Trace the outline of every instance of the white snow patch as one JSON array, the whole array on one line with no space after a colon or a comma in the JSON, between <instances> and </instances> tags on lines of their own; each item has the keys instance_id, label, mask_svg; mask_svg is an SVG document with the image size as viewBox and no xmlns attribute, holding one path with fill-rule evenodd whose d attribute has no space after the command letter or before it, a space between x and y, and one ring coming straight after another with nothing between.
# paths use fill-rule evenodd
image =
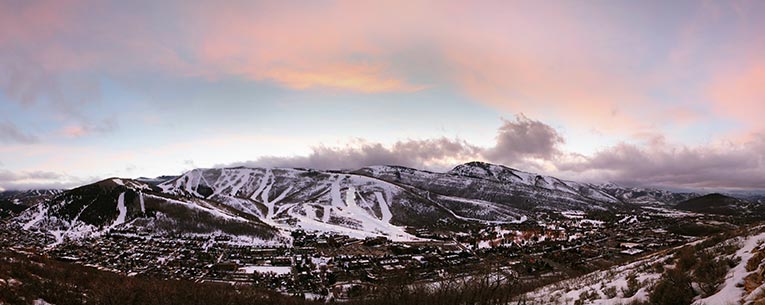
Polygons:
<instances>
[{"instance_id":1,"label":"white snow patch","mask_svg":"<svg viewBox=\"0 0 765 305\"><path fill-rule=\"evenodd\" d=\"M323 206L323 209L322 222L327 223L329 222L331 214L331 206Z\"/></svg>"},{"instance_id":2,"label":"white snow patch","mask_svg":"<svg viewBox=\"0 0 765 305\"><path fill-rule=\"evenodd\" d=\"M309 216L304 216L296 210L297 205L292 205L288 212L290 216L299 221L294 225L307 231L332 232L345 235L356 238L362 239L368 237L385 236L395 241L415 241L419 239L407 233L401 228L387 223L383 223L378 219L370 214L365 210L353 204L354 205L343 210L338 210L324 205L325 213L323 218L329 220L328 211L333 210L337 211L337 216L361 221L361 228L356 229L330 223L326 222L321 222Z\"/></svg>"},{"instance_id":3,"label":"white snow patch","mask_svg":"<svg viewBox=\"0 0 765 305\"><path fill-rule=\"evenodd\" d=\"M583 219L586 215L586 214L584 211L574 210L571 211L565 211L561 212L562 216L563 216L570 219Z\"/></svg>"},{"instance_id":4,"label":"white snow patch","mask_svg":"<svg viewBox=\"0 0 765 305\"><path fill-rule=\"evenodd\" d=\"M254 273L274 273L278 275L290 274L292 268L289 266L245 266L237 270L241 273L253 274Z\"/></svg>"},{"instance_id":5,"label":"white snow patch","mask_svg":"<svg viewBox=\"0 0 765 305\"><path fill-rule=\"evenodd\" d=\"M343 201L341 197L340 184L340 182L341 178L339 177L332 183L330 192L332 205L336 207L342 207L343 205Z\"/></svg>"},{"instance_id":6,"label":"white snow patch","mask_svg":"<svg viewBox=\"0 0 765 305\"><path fill-rule=\"evenodd\" d=\"M144 198L142 192L139 192L139 199L141 211L143 213L145 213L145 209Z\"/></svg>"},{"instance_id":7,"label":"white snow patch","mask_svg":"<svg viewBox=\"0 0 765 305\"><path fill-rule=\"evenodd\" d=\"M381 192L376 192L374 193L381 211L381 220L386 223L390 223L390 221L392 218L392 214L386 201Z\"/></svg>"},{"instance_id":8,"label":"white snow patch","mask_svg":"<svg viewBox=\"0 0 765 305\"><path fill-rule=\"evenodd\" d=\"M119 195L117 202L117 208L119 212L119 214L117 218L111 227L115 227L116 226L124 223L126 218L127 213L127 209L124 202L124 197L125 193L124 192Z\"/></svg>"},{"instance_id":9,"label":"white snow patch","mask_svg":"<svg viewBox=\"0 0 765 305\"><path fill-rule=\"evenodd\" d=\"M639 222L639 221L636 215L628 215L617 222L619 223L625 223L630 224L634 223Z\"/></svg>"}]
</instances>

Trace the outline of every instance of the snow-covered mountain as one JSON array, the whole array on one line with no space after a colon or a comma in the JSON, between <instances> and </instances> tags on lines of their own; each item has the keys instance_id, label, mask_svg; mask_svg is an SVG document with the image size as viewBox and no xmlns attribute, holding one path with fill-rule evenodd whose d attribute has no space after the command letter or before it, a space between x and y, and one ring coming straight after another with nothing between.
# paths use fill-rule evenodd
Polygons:
<instances>
[{"instance_id":1,"label":"snow-covered mountain","mask_svg":"<svg viewBox=\"0 0 765 305\"><path fill-rule=\"evenodd\" d=\"M367 167L353 172L407 187L451 208L460 210L476 208L483 209L480 205L466 205L464 200L491 203L492 207L504 215L497 220L507 220L507 216L522 214L534 209L550 209L554 210L575 209L587 210L596 209L610 209L622 206L622 202L600 190L594 185L563 180L553 177L524 172L503 166L480 162L471 162L457 166L447 173L436 173L402 167L388 166Z\"/></svg>"},{"instance_id":2,"label":"snow-covered mountain","mask_svg":"<svg viewBox=\"0 0 765 305\"><path fill-rule=\"evenodd\" d=\"M63 190L55 189L32 189L34 190L16 191L4 191L0 192L0 201L8 201L17 205L32 206L38 203L39 201L51 198L63 192Z\"/></svg>"},{"instance_id":3,"label":"snow-covered mountain","mask_svg":"<svg viewBox=\"0 0 765 305\"><path fill-rule=\"evenodd\" d=\"M54 189L34 189L36 190L16 191L4 191L0 192L0 219L16 216L29 208L54 197L62 192L62 190Z\"/></svg>"},{"instance_id":4,"label":"snow-covered mountain","mask_svg":"<svg viewBox=\"0 0 765 305\"><path fill-rule=\"evenodd\" d=\"M599 185L569 181L482 162L469 162L444 173L438 173L397 166L372 166L356 170L334 171L290 168L225 168L195 169L178 176L136 180L114 178L61 193L30 208L14 219L25 229L50 233L59 240L96 235L116 229L133 228L137 230L184 234L223 234L268 240L281 239L294 230L333 232L356 237L385 236L394 240L417 240L412 234L416 229L455 230L471 225L518 222L533 218L536 210L618 210L639 208L641 204L662 204L670 206L690 196L663 191L621 188L613 184Z\"/></svg>"},{"instance_id":5,"label":"snow-covered mountain","mask_svg":"<svg viewBox=\"0 0 765 305\"><path fill-rule=\"evenodd\" d=\"M124 179L112 178L64 192L54 198L40 203L26 210L14 220L26 230L39 231L52 235L59 242L69 239L97 236L114 229L137 229L143 231L177 234L207 234L218 233L234 235L243 235L268 240L276 237L278 231L263 223L257 218L226 207L218 203L196 198L188 198L178 199L162 193L160 189L139 181Z\"/></svg>"},{"instance_id":6,"label":"snow-covered mountain","mask_svg":"<svg viewBox=\"0 0 765 305\"><path fill-rule=\"evenodd\" d=\"M284 229L299 229L342 233L356 237L383 235L394 239L415 239L403 230L403 226L434 226L439 220L451 218L449 211L428 200L397 185L380 180L355 174L298 169L226 168L222 169L199 169L193 170L175 179L159 185L164 193L190 198L202 198L220 203L236 210L255 216L272 226Z\"/></svg>"},{"instance_id":7,"label":"snow-covered mountain","mask_svg":"<svg viewBox=\"0 0 765 305\"><path fill-rule=\"evenodd\" d=\"M604 184L597 185L597 188L623 202L628 203L642 205L656 205L660 206L665 205L674 205L680 202L688 200L702 195L695 193L681 193L658 189L627 187L620 186L612 183L606 183Z\"/></svg>"}]
</instances>

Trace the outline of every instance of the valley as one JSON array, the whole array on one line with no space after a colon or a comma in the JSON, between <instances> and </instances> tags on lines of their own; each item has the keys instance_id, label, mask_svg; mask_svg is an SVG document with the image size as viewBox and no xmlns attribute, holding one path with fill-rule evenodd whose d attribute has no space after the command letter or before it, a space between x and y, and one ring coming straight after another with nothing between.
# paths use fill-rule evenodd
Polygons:
<instances>
[{"instance_id":1,"label":"valley","mask_svg":"<svg viewBox=\"0 0 765 305\"><path fill-rule=\"evenodd\" d=\"M68 264L78 264L125 276L255 287L302 299L344 302L375 299L389 285L406 283L417 286L467 284L474 279L487 277L519 288L512 296L525 297L524 291L636 261L757 222L761 204L721 195L710 196L579 183L531 174L491 164L473 162L459 166L447 173L435 173L400 167L371 167L353 171L320 171L301 169L264 169L252 168L200 169L159 181L112 178L68 191L26 195L29 204L13 203L20 208L9 209L0 228L1 247L43 255ZM724 213L720 213L718 198L723 198Z\"/></svg>"}]
</instances>

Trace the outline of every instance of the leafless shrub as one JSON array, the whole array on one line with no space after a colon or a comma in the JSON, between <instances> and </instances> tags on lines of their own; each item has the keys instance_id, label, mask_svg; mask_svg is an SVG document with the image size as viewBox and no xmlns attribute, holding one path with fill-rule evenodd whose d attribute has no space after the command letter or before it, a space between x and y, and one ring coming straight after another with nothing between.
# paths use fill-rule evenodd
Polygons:
<instances>
[{"instance_id":1,"label":"leafless shrub","mask_svg":"<svg viewBox=\"0 0 765 305\"><path fill-rule=\"evenodd\" d=\"M603 289L602 290L603 294L609 299L615 298L617 296L618 292L617 288L614 286L609 286Z\"/></svg>"},{"instance_id":2,"label":"leafless shrub","mask_svg":"<svg viewBox=\"0 0 765 305\"><path fill-rule=\"evenodd\" d=\"M622 288L622 293L625 298L628 298L634 296L639 290L642 286L635 273L630 273L627 277L627 286L628 287Z\"/></svg>"}]
</instances>

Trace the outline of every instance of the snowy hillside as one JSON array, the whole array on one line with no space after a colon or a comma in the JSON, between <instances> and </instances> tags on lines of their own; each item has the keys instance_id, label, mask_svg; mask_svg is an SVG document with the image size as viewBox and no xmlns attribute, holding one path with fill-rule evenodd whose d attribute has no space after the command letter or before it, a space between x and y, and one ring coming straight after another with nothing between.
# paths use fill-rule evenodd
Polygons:
<instances>
[{"instance_id":1,"label":"snowy hillside","mask_svg":"<svg viewBox=\"0 0 765 305\"><path fill-rule=\"evenodd\" d=\"M235 212L220 208L216 203L199 200L178 200L163 195L147 184L132 180L114 178L64 192L52 199L28 209L14 220L26 230L46 232L56 238L57 243L70 239L78 239L86 237L95 237L110 231L134 228L143 231L156 231L164 233L178 233L207 234L219 232L240 233L244 235L266 238L273 238L276 232L258 220L238 216Z\"/></svg>"},{"instance_id":2,"label":"snowy hillside","mask_svg":"<svg viewBox=\"0 0 765 305\"><path fill-rule=\"evenodd\" d=\"M0 219L17 216L27 209L47 200L49 200L62 192L62 190L54 189L47 189L43 190L11 191L4 191L0 192Z\"/></svg>"},{"instance_id":3,"label":"snowy hillside","mask_svg":"<svg viewBox=\"0 0 765 305\"><path fill-rule=\"evenodd\" d=\"M457 166L447 173L435 173L403 167L385 166L367 167L354 172L405 186L425 194L431 194L490 202L510 212L509 216L522 211L537 208L557 210L579 209L583 210L616 208L623 206L621 201L603 192L593 185L562 180L554 177L532 174L497 165L480 162L471 162Z\"/></svg>"},{"instance_id":4,"label":"snowy hillside","mask_svg":"<svg viewBox=\"0 0 765 305\"><path fill-rule=\"evenodd\" d=\"M158 185L165 193L189 197L203 198L221 203L239 211L256 216L269 224L286 230L299 229L340 233L355 237L385 236L395 240L411 240L416 238L405 232L402 227L432 224L441 219L450 217L448 211L393 184L358 175L294 169L228 168L224 169L199 169L191 171L174 180Z\"/></svg>"},{"instance_id":5,"label":"snowy hillside","mask_svg":"<svg viewBox=\"0 0 765 305\"><path fill-rule=\"evenodd\" d=\"M680 193L664 190L632 187L628 188L611 183L596 185L602 191L626 203L645 205L666 206L670 206L689 199L700 196L700 194L692 193Z\"/></svg>"},{"instance_id":6,"label":"snowy hillside","mask_svg":"<svg viewBox=\"0 0 765 305\"><path fill-rule=\"evenodd\" d=\"M762 226L740 232L740 236L717 237L693 242L685 246L659 252L628 264L589 274L542 287L521 297L529 304L651 304L657 303L666 304L720 305L737 304L761 304L765 299L765 279L762 275L765 271L765 234Z\"/></svg>"},{"instance_id":7,"label":"snowy hillside","mask_svg":"<svg viewBox=\"0 0 765 305\"><path fill-rule=\"evenodd\" d=\"M498 165L471 161L443 174L398 166L373 166L351 171L330 171L284 168L225 168L195 169L181 175L137 180L114 178L60 193L48 193L44 200L33 202L22 212L15 212L15 221L26 229L50 233L60 241L102 234L109 231L130 229L177 234L221 234L256 237L260 239L279 239L296 230L338 233L358 238L384 236L393 240L416 240L413 232L420 229L453 231L468 225L479 226L490 224L515 223L533 219L535 211L614 211L661 207L669 208L688 195L654 190L621 188L613 184L599 185L575 182L521 171Z\"/></svg>"}]
</instances>

